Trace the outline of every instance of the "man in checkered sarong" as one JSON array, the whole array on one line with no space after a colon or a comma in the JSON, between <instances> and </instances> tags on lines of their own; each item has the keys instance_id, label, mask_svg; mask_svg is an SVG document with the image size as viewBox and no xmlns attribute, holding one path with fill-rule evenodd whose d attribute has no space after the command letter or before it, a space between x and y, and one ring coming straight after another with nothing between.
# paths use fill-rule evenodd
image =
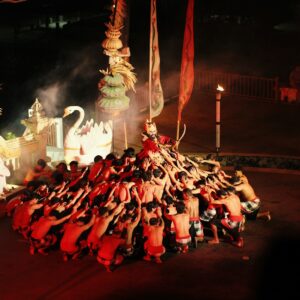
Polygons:
<instances>
[{"instance_id":1,"label":"man in checkered sarong","mask_svg":"<svg viewBox=\"0 0 300 300\"><path fill-rule=\"evenodd\" d=\"M271 219L271 215L269 211L259 212L261 205L261 201L256 195L253 188L250 184L246 176L245 176L240 168L236 168L235 172L235 176L232 177L231 182L234 186L237 192L239 192L241 197L241 205L243 214L245 215L247 219L254 220L260 218L270 221Z\"/></svg>"},{"instance_id":2,"label":"man in checkered sarong","mask_svg":"<svg viewBox=\"0 0 300 300\"><path fill-rule=\"evenodd\" d=\"M225 208L227 213L223 215L221 220L217 218L212 221L214 224L215 230L213 230L214 235L213 239L209 241L209 244L219 244L219 240L218 235L216 228L218 227L224 229L231 239L232 244L240 248L243 247L243 239L240 234L243 218L241 211L241 205L239 197L235 193L235 189L232 187L227 187L229 188L218 190L217 193L218 199L216 200L212 199L211 202L212 205L223 205Z\"/></svg>"}]
</instances>

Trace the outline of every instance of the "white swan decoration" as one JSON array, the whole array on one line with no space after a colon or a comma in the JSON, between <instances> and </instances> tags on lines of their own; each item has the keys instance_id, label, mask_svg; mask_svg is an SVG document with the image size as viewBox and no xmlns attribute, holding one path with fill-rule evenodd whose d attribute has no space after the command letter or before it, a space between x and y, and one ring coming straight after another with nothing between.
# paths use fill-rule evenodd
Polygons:
<instances>
[{"instance_id":1,"label":"white swan decoration","mask_svg":"<svg viewBox=\"0 0 300 300\"><path fill-rule=\"evenodd\" d=\"M104 123L102 121L98 124L92 119L86 122L85 125L81 126L84 119L85 114L83 109L79 106L69 106L65 108L63 118L71 114L75 111L79 111L79 117L72 127L71 127L66 135L64 143L64 151L65 161L68 163L73 160L77 160L79 162L84 164L88 164L92 163L95 156L100 155L104 157L111 152L112 140L112 122L108 122Z\"/></svg>"}]
</instances>

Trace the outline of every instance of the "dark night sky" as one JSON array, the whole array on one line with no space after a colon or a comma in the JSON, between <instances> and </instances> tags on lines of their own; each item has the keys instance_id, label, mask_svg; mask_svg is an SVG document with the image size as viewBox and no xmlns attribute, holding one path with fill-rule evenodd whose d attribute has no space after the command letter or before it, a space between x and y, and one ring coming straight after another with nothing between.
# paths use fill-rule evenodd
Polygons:
<instances>
[{"instance_id":1,"label":"dark night sky","mask_svg":"<svg viewBox=\"0 0 300 300\"><path fill-rule=\"evenodd\" d=\"M101 43L104 37L104 23L107 19L109 0L87 0L77 3L55 0L29 0L23 3L12 5L0 3L0 80L3 84L3 89L0 93L0 102L6 113L0 119L0 135L4 127L14 125L10 123L10 119L19 120L23 115L19 112L24 112L33 101L35 96L40 95L40 91L55 86L60 90L60 101L67 103L71 99L82 105L92 105L98 95L97 83L100 78L99 69L107 67L107 59L102 53ZM197 67L215 69L245 74L274 77L279 75L281 82L286 82L290 71L300 63L299 26L287 24L298 22L300 9L299 1L294 0L286 1L276 4L272 1L243 1L231 0L225 1L195 0L195 62ZM158 21L161 58L162 81L180 70L180 64L186 4L186 0L158 0ZM131 50L131 62L135 66L140 85L147 79L148 52L149 0L130 0L130 20L129 43ZM58 15L73 18L73 22L58 30L48 30L30 27L39 19ZM285 30L274 30L276 25ZM61 105L57 107L56 113L60 113ZM74 22L74 17L80 18L79 22ZM236 22L240 16L240 25Z\"/></svg>"}]
</instances>

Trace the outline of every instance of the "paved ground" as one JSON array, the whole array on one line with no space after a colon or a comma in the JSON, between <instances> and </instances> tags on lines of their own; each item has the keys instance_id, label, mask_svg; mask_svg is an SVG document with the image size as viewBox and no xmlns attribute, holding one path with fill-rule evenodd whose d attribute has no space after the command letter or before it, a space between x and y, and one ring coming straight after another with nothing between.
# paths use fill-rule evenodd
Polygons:
<instances>
[{"instance_id":1,"label":"paved ground","mask_svg":"<svg viewBox=\"0 0 300 300\"><path fill-rule=\"evenodd\" d=\"M299 263L300 209L299 203L300 193L300 177L292 175L249 173L249 178L263 201L263 207L272 210L272 220L267 223L263 221L248 222L244 234L245 246L242 250L227 244L223 244L216 246L205 244L185 255L167 255L163 264L158 265L136 260L128 260L112 274L108 273L99 265L94 257L86 257L79 261L62 262L61 252L53 252L46 256L30 256L28 246L19 235L12 231L9 218L0 218L0 299L9 299L151 299L156 298L181 299L269 299L274 296L281 296L285 299L289 299L297 287L297 274ZM244 260L242 256L249 256L250 260Z\"/></svg>"}]
</instances>

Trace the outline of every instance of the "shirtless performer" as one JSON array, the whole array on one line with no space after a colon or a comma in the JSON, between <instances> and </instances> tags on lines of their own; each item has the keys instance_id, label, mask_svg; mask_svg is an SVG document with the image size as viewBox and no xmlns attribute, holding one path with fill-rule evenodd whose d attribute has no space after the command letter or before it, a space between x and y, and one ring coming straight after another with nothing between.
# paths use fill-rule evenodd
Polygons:
<instances>
[{"instance_id":1,"label":"shirtless performer","mask_svg":"<svg viewBox=\"0 0 300 300\"><path fill-rule=\"evenodd\" d=\"M195 190L196 188L194 184L195 180L193 178L189 178L187 175L187 173L182 171L178 173L178 179L180 180L180 184L178 185L177 186L178 189L182 191L186 189Z\"/></svg>"},{"instance_id":2,"label":"shirtless performer","mask_svg":"<svg viewBox=\"0 0 300 300\"><path fill-rule=\"evenodd\" d=\"M103 162L103 168L102 168L100 173L97 177L95 181L97 183L103 181L108 181L112 173L113 174L117 174L117 173L112 166L113 162L116 158L114 154L113 153L109 153L111 154L108 154Z\"/></svg>"},{"instance_id":3,"label":"shirtless performer","mask_svg":"<svg viewBox=\"0 0 300 300\"><path fill-rule=\"evenodd\" d=\"M261 204L260 200L256 195L253 188L250 184L247 178L243 173L240 177L233 177L231 181L234 185L234 187L238 193L239 191L241 195L241 200L242 212L246 215L247 219L254 220L257 218L266 219L264 220L270 221L271 219L271 215L269 211L259 212Z\"/></svg>"},{"instance_id":4,"label":"shirtless performer","mask_svg":"<svg viewBox=\"0 0 300 300\"><path fill-rule=\"evenodd\" d=\"M211 169L211 171L214 167L218 167L216 168L221 169L221 165L220 164L212 154L208 154L206 159L205 160L201 160L200 163L202 164L206 164L210 165Z\"/></svg>"},{"instance_id":5,"label":"shirtless performer","mask_svg":"<svg viewBox=\"0 0 300 300\"><path fill-rule=\"evenodd\" d=\"M103 169L104 165L104 162L102 156L98 155L94 157L94 164L90 167L90 171L88 176L88 180L94 184L97 178L100 174Z\"/></svg>"},{"instance_id":6,"label":"shirtless performer","mask_svg":"<svg viewBox=\"0 0 300 300\"><path fill-rule=\"evenodd\" d=\"M64 253L63 258L66 262L70 257L74 260L78 258L83 250L86 246L86 243L81 243L85 241L78 241L81 235L90 228L93 224L95 220L95 216L93 213L92 216L77 216L77 219L68 222L64 227L64 233L60 243L60 250ZM82 213L85 213L84 209Z\"/></svg>"},{"instance_id":7,"label":"shirtless performer","mask_svg":"<svg viewBox=\"0 0 300 300\"><path fill-rule=\"evenodd\" d=\"M134 163L136 159L135 155L135 151L132 147L126 149L125 148L124 153L121 158L124 160L124 164L127 165L132 164Z\"/></svg>"},{"instance_id":8,"label":"shirtless performer","mask_svg":"<svg viewBox=\"0 0 300 300\"><path fill-rule=\"evenodd\" d=\"M178 202L176 205L176 214L171 215L169 214L165 214L166 218L167 218L172 221L173 221L175 229L176 237L176 241L179 253L187 253L188 251L189 246L188 245L191 241L191 237L189 233L190 223L189 224L190 217L188 213L186 212L186 208L183 202Z\"/></svg>"},{"instance_id":9,"label":"shirtless performer","mask_svg":"<svg viewBox=\"0 0 300 300\"><path fill-rule=\"evenodd\" d=\"M33 255L37 249L39 253L46 255L48 253L45 250L56 243L57 239L56 234L50 233L50 229L54 226L61 224L72 216L77 213L77 210L81 204L85 197L89 191L88 187L85 193L82 194L83 190L80 191L68 205L63 204L65 203L60 204L53 210L48 214L50 215L43 216L37 221L31 225L31 233L30 240L31 244L30 249L30 253ZM77 201L78 197L80 199Z\"/></svg>"},{"instance_id":10,"label":"shirtless performer","mask_svg":"<svg viewBox=\"0 0 300 300\"><path fill-rule=\"evenodd\" d=\"M134 195L137 202L138 203L137 214L134 220L131 216L129 219L126 226L126 232L125 245L126 255L132 255L133 253L133 232L134 230L137 226L141 218L141 201L139 197L135 187L134 187L132 191L133 196Z\"/></svg>"},{"instance_id":11,"label":"shirtless performer","mask_svg":"<svg viewBox=\"0 0 300 300\"><path fill-rule=\"evenodd\" d=\"M153 181L156 185L155 190L155 194L154 194L156 199L160 199L157 201L161 202L164 194L164 192L171 197L172 196L170 192L171 182L168 172L161 164L157 164L157 168L153 170Z\"/></svg>"},{"instance_id":12,"label":"shirtless performer","mask_svg":"<svg viewBox=\"0 0 300 300\"><path fill-rule=\"evenodd\" d=\"M151 171L148 171L143 173L143 180L144 182L138 186L139 197L141 198L142 203L146 203L151 202L155 199L159 202L161 202L161 200L155 197L156 187L157 189L156 185L151 182L153 176Z\"/></svg>"},{"instance_id":13,"label":"shirtless performer","mask_svg":"<svg viewBox=\"0 0 300 300\"><path fill-rule=\"evenodd\" d=\"M121 237L121 232L118 231L114 231L112 235L104 235L101 239L99 245L99 249L97 255L97 261L101 264L106 268L107 272L111 272L115 269L114 268L121 264L124 259L124 258L120 252L121 248L125 243L125 239Z\"/></svg>"},{"instance_id":14,"label":"shirtless performer","mask_svg":"<svg viewBox=\"0 0 300 300\"><path fill-rule=\"evenodd\" d=\"M50 216L43 216L36 222L32 224L31 229L32 230L30 238L30 254L34 254L36 249L41 254L47 255L46 249L55 244L57 240L56 236L53 234L49 234L51 227L61 224L71 217L72 213L76 213L74 208L70 213L63 217L62 218L58 218L55 216L57 211L51 211Z\"/></svg>"},{"instance_id":15,"label":"shirtless performer","mask_svg":"<svg viewBox=\"0 0 300 300\"><path fill-rule=\"evenodd\" d=\"M240 228L242 225L243 217L241 211L241 205L239 197L235 193L234 188L228 188L227 191L223 190L219 190L217 193L220 199L216 200L212 199L211 203L214 205L224 205L226 208L227 213L228 211L228 216L221 219L220 223L216 222L215 226L220 226L230 235L232 240L232 244L240 248L243 247L243 240L240 236ZM219 244L219 240L217 230L214 232L214 236L213 240L209 241L209 244Z\"/></svg>"},{"instance_id":16,"label":"shirtless performer","mask_svg":"<svg viewBox=\"0 0 300 300\"><path fill-rule=\"evenodd\" d=\"M34 167L35 168L30 168L27 172L25 177L23 181L23 184L26 185L31 181L36 181L41 180L46 181L50 181L51 171L51 170L48 166L45 160L41 159L39 159Z\"/></svg>"},{"instance_id":17,"label":"shirtless performer","mask_svg":"<svg viewBox=\"0 0 300 300\"><path fill-rule=\"evenodd\" d=\"M147 261L151 261L151 257L154 257L156 263L162 263L162 262L160 257L165 253L165 248L163 245L163 238L164 222L162 217L162 213L160 208L158 208L157 211L157 217L154 217L150 218L149 223L143 223L144 229L146 233L147 240L144 245L144 247L146 254L143 258L143 259Z\"/></svg>"},{"instance_id":18,"label":"shirtless performer","mask_svg":"<svg viewBox=\"0 0 300 300\"><path fill-rule=\"evenodd\" d=\"M99 210L99 214L96 218L94 222L93 226L88 236L87 240L88 246L90 249L90 253L92 253L96 250L98 249L99 245L100 238L102 237L108 228L108 227L110 223L114 218L117 215L121 212L124 207L124 203L120 203L112 212L109 211L107 207L100 207Z\"/></svg>"},{"instance_id":19,"label":"shirtless performer","mask_svg":"<svg viewBox=\"0 0 300 300\"><path fill-rule=\"evenodd\" d=\"M114 192L114 196L115 198L119 198L121 202L128 203L131 201L130 189L136 184L133 182L126 182L124 179L123 181L117 184Z\"/></svg>"},{"instance_id":20,"label":"shirtless performer","mask_svg":"<svg viewBox=\"0 0 300 300\"><path fill-rule=\"evenodd\" d=\"M199 199L195 197L190 189L185 189L183 192L183 197L185 205L189 214L190 220L189 218L190 224L190 232L193 232L194 229L194 236L192 236L193 240L194 247L197 248L197 246L198 242L202 242L204 239L203 227L199 216Z\"/></svg>"},{"instance_id":21,"label":"shirtless performer","mask_svg":"<svg viewBox=\"0 0 300 300\"><path fill-rule=\"evenodd\" d=\"M242 167L238 166L236 166L234 170L234 176L238 177L244 184L246 182L247 183L249 182L248 179L243 172L243 171Z\"/></svg>"},{"instance_id":22,"label":"shirtless performer","mask_svg":"<svg viewBox=\"0 0 300 300\"><path fill-rule=\"evenodd\" d=\"M43 203L39 202L40 201L36 198L33 199L28 201L20 204L21 205L17 206L13 215L13 221L12 226L14 230L18 230L23 236L26 240L28 237L28 235L30 227L31 219L34 212L42 207L43 207Z\"/></svg>"}]
</instances>

